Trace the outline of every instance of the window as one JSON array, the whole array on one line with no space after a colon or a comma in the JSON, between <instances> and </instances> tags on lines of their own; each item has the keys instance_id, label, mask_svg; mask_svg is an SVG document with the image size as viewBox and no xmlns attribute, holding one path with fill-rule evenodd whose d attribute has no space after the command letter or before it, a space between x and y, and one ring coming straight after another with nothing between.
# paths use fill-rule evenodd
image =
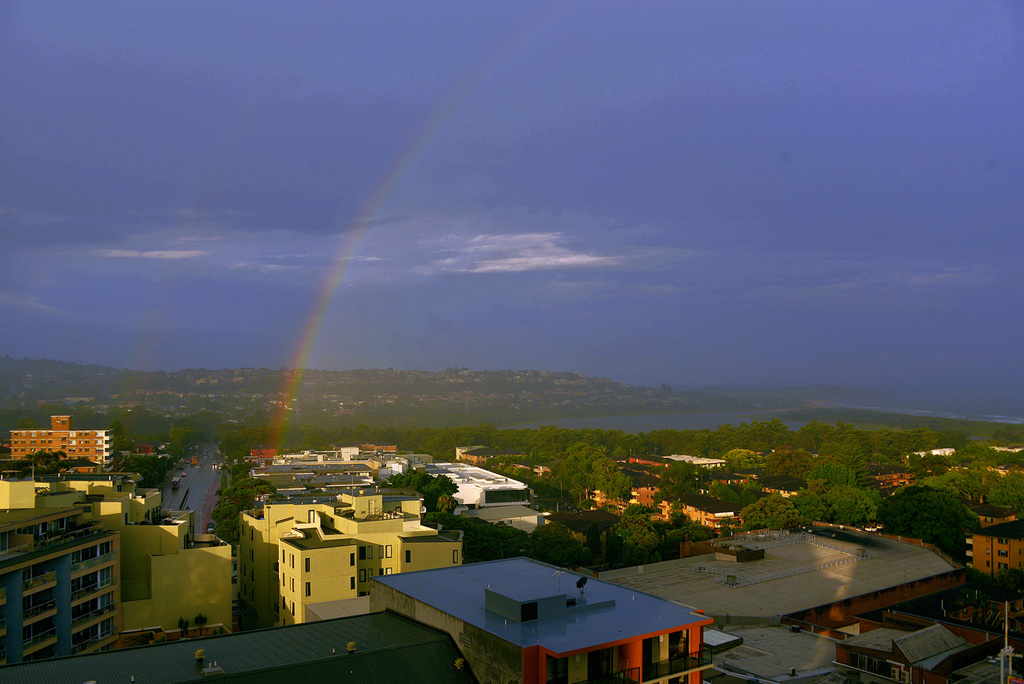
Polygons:
<instances>
[{"instance_id":1,"label":"window","mask_svg":"<svg viewBox=\"0 0 1024 684\"><path fill-rule=\"evenodd\" d=\"M1006 550L1001 549L997 551L997 555L1001 557L1008 557L1009 554L1007 550Z\"/></svg>"},{"instance_id":2,"label":"window","mask_svg":"<svg viewBox=\"0 0 1024 684\"><path fill-rule=\"evenodd\" d=\"M359 582L363 582L367 581L367 577L366 570L362 568L359 572Z\"/></svg>"},{"instance_id":3,"label":"window","mask_svg":"<svg viewBox=\"0 0 1024 684\"><path fill-rule=\"evenodd\" d=\"M294 592L295 590L295 579L291 577L290 584L290 591Z\"/></svg>"},{"instance_id":4,"label":"window","mask_svg":"<svg viewBox=\"0 0 1024 684\"><path fill-rule=\"evenodd\" d=\"M305 596L307 597L311 596L311 583L306 581L305 586Z\"/></svg>"},{"instance_id":5,"label":"window","mask_svg":"<svg viewBox=\"0 0 1024 684\"><path fill-rule=\"evenodd\" d=\"M384 573L387 575L393 574L392 573L392 568L389 567L384 569Z\"/></svg>"},{"instance_id":6,"label":"window","mask_svg":"<svg viewBox=\"0 0 1024 684\"><path fill-rule=\"evenodd\" d=\"M373 546L359 546L359 559L364 560L373 559Z\"/></svg>"},{"instance_id":7,"label":"window","mask_svg":"<svg viewBox=\"0 0 1024 684\"><path fill-rule=\"evenodd\" d=\"M354 566L355 564L355 554L354 552L350 554L350 566Z\"/></svg>"},{"instance_id":8,"label":"window","mask_svg":"<svg viewBox=\"0 0 1024 684\"><path fill-rule=\"evenodd\" d=\"M304 568L305 566L305 572L310 572L310 559L311 558L307 557L305 559L305 563Z\"/></svg>"},{"instance_id":9,"label":"window","mask_svg":"<svg viewBox=\"0 0 1024 684\"><path fill-rule=\"evenodd\" d=\"M453 564L458 564L459 562L459 552L457 549L453 550Z\"/></svg>"},{"instance_id":10,"label":"window","mask_svg":"<svg viewBox=\"0 0 1024 684\"><path fill-rule=\"evenodd\" d=\"M250 548L250 560L253 561L254 561L254 549Z\"/></svg>"},{"instance_id":11,"label":"window","mask_svg":"<svg viewBox=\"0 0 1024 684\"><path fill-rule=\"evenodd\" d=\"M290 554L290 565L293 569L295 566L295 562L294 564L295 558L294 554Z\"/></svg>"},{"instance_id":12,"label":"window","mask_svg":"<svg viewBox=\"0 0 1024 684\"><path fill-rule=\"evenodd\" d=\"M411 550L406 550L405 553L405 563L411 563Z\"/></svg>"},{"instance_id":13,"label":"window","mask_svg":"<svg viewBox=\"0 0 1024 684\"><path fill-rule=\"evenodd\" d=\"M384 548L384 557L387 558L391 558L392 556L392 545L386 545Z\"/></svg>"},{"instance_id":14,"label":"window","mask_svg":"<svg viewBox=\"0 0 1024 684\"><path fill-rule=\"evenodd\" d=\"M353 576L354 577L350 577L350 589L353 590L355 589L355 577Z\"/></svg>"},{"instance_id":15,"label":"window","mask_svg":"<svg viewBox=\"0 0 1024 684\"><path fill-rule=\"evenodd\" d=\"M283 548L281 551L281 563L284 563L286 560L285 554L285 550Z\"/></svg>"}]
</instances>

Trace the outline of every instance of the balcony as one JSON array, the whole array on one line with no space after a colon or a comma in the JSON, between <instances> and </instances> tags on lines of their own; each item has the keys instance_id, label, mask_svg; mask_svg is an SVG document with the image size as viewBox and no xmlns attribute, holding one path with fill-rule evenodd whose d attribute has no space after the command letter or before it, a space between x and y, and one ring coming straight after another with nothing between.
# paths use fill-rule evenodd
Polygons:
<instances>
[{"instance_id":1,"label":"balcony","mask_svg":"<svg viewBox=\"0 0 1024 684\"><path fill-rule=\"evenodd\" d=\"M27 624L38 618L46 613L52 612L56 610L56 604L55 600L49 600L30 607L23 611L23 621Z\"/></svg>"},{"instance_id":2,"label":"balcony","mask_svg":"<svg viewBox=\"0 0 1024 684\"><path fill-rule=\"evenodd\" d=\"M116 578L112 577L97 583L87 586L71 593L71 601L73 602L90 595L115 584Z\"/></svg>"},{"instance_id":3,"label":"balcony","mask_svg":"<svg viewBox=\"0 0 1024 684\"><path fill-rule=\"evenodd\" d=\"M5 588L1 587L0 588L0 606L6 605L6 592Z\"/></svg>"},{"instance_id":4,"label":"balcony","mask_svg":"<svg viewBox=\"0 0 1024 684\"><path fill-rule=\"evenodd\" d=\"M22 581L23 592L31 591L42 587L45 585L52 583L56 584L56 571L52 571L37 575L36 575Z\"/></svg>"},{"instance_id":5,"label":"balcony","mask_svg":"<svg viewBox=\"0 0 1024 684\"><path fill-rule=\"evenodd\" d=\"M115 626L99 634L95 637L84 640L77 643L73 644L71 651L71 655L76 655L92 648L101 646L103 641L113 637L117 635L118 631Z\"/></svg>"},{"instance_id":6,"label":"balcony","mask_svg":"<svg viewBox=\"0 0 1024 684\"><path fill-rule=\"evenodd\" d=\"M640 684L679 676L712 666L711 652L702 648L698 654L686 656L677 656L666 661L644 665L642 680L640 669L636 668L627 669L604 676L589 679L579 684ZM548 684L568 684L568 677L548 680Z\"/></svg>"},{"instance_id":7,"label":"balcony","mask_svg":"<svg viewBox=\"0 0 1024 684\"><path fill-rule=\"evenodd\" d=\"M695 655L682 655L671 658L667 661L659 662L644 666L644 681L659 679L670 676L675 676L707 668L712 665L712 657L710 649L702 649Z\"/></svg>"},{"instance_id":8,"label":"balcony","mask_svg":"<svg viewBox=\"0 0 1024 684\"><path fill-rule=\"evenodd\" d=\"M51 627L50 629L30 637L23 641L23 648L26 655L31 650L35 650L47 644L47 642L55 641L57 637L55 628Z\"/></svg>"},{"instance_id":9,"label":"balcony","mask_svg":"<svg viewBox=\"0 0 1024 684\"><path fill-rule=\"evenodd\" d=\"M49 533L33 541L0 551L0 561L53 547L70 542L92 535L103 533L105 529L101 523L90 524Z\"/></svg>"},{"instance_id":10,"label":"balcony","mask_svg":"<svg viewBox=\"0 0 1024 684\"><path fill-rule=\"evenodd\" d=\"M71 623L73 628L88 622L99 617L110 613L116 611L116 604L112 601L111 603L91 611L85 614L72 618Z\"/></svg>"},{"instance_id":11,"label":"balcony","mask_svg":"<svg viewBox=\"0 0 1024 684\"><path fill-rule=\"evenodd\" d=\"M83 560L77 563L73 563L71 567L71 573L76 573L112 561L116 559L116 552L112 551L108 553L88 559Z\"/></svg>"}]
</instances>

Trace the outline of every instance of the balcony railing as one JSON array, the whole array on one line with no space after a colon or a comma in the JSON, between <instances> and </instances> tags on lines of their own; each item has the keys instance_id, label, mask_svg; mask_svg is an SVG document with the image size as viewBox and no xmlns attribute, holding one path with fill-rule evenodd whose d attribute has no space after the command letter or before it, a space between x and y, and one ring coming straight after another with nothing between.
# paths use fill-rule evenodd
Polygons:
<instances>
[{"instance_id":1,"label":"balcony railing","mask_svg":"<svg viewBox=\"0 0 1024 684\"><path fill-rule=\"evenodd\" d=\"M659 662L644 666L644 681L652 680L708 667L712 665L711 651L707 649L702 649L695 655L682 655L671 658L667 661Z\"/></svg>"},{"instance_id":2,"label":"balcony railing","mask_svg":"<svg viewBox=\"0 0 1024 684\"><path fill-rule=\"evenodd\" d=\"M91 535L100 533L105 531L101 523L94 523L75 528L48 534L33 541L29 542L0 551L0 561L69 542Z\"/></svg>"},{"instance_id":3,"label":"balcony railing","mask_svg":"<svg viewBox=\"0 0 1024 684\"><path fill-rule=\"evenodd\" d=\"M112 551L105 554L91 558L83 560L77 563L73 563L71 567L71 572L74 573L114 560L116 557L116 552Z\"/></svg>"},{"instance_id":4,"label":"balcony railing","mask_svg":"<svg viewBox=\"0 0 1024 684\"><path fill-rule=\"evenodd\" d=\"M116 604L112 602L108 604L77 617L73 617L71 621L72 627L91 620L95 618L116 611Z\"/></svg>"},{"instance_id":5,"label":"balcony railing","mask_svg":"<svg viewBox=\"0 0 1024 684\"><path fill-rule=\"evenodd\" d=\"M114 585L116 578L112 577L97 583L80 589L71 593L71 600L73 601L96 592L107 587Z\"/></svg>"},{"instance_id":6,"label":"balcony railing","mask_svg":"<svg viewBox=\"0 0 1024 684\"><path fill-rule=\"evenodd\" d=\"M71 653L73 655L80 653L91 647L99 645L100 642L117 634L117 628L113 627L96 636L77 643L72 646Z\"/></svg>"},{"instance_id":7,"label":"balcony railing","mask_svg":"<svg viewBox=\"0 0 1024 684\"><path fill-rule=\"evenodd\" d=\"M27 591L50 582L56 582L56 571L51 571L38 575L36 575L27 579L23 580L22 585L24 591Z\"/></svg>"},{"instance_id":8,"label":"balcony railing","mask_svg":"<svg viewBox=\"0 0 1024 684\"><path fill-rule=\"evenodd\" d=\"M56 600L50 600L28 608L23 611L23 619L27 621L37 616L56 608Z\"/></svg>"},{"instance_id":9,"label":"balcony railing","mask_svg":"<svg viewBox=\"0 0 1024 684\"><path fill-rule=\"evenodd\" d=\"M29 648L40 643L56 637L56 632L55 627L51 627L51 628L41 633L31 636L23 641L23 645L25 649Z\"/></svg>"}]
</instances>

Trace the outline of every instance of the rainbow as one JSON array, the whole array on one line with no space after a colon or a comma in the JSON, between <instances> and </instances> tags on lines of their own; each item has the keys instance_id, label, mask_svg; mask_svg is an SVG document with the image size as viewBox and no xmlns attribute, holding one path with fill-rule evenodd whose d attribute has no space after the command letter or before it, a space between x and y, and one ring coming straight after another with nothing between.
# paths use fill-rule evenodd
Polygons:
<instances>
[{"instance_id":1,"label":"rainbow","mask_svg":"<svg viewBox=\"0 0 1024 684\"><path fill-rule=\"evenodd\" d=\"M268 439L269 446L275 449L280 447L290 408L296 397L322 322L334 296L370 227L395 187L444 126L482 83L523 46L578 2L572 2L553 6L551 10L526 26L488 60L475 70L434 112L420 129L410 145L363 204L353 227L344 236L344 241L319 289L304 325L297 345L289 363L279 405L274 413Z\"/></svg>"}]
</instances>

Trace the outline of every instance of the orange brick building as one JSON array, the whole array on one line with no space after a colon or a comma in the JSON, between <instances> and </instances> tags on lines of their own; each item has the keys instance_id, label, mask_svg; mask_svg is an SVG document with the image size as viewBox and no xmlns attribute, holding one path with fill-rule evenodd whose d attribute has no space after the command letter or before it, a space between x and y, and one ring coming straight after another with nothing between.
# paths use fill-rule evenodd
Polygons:
<instances>
[{"instance_id":1,"label":"orange brick building","mask_svg":"<svg viewBox=\"0 0 1024 684\"><path fill-rule=\"evenodd\" d=\"M992 577L1000 570L1011 568L1024 569L1024 520L1014 520L1007 522L988 526L974 532L968 539L968 565Z\"/></svg>"},{"instance_id":2,"label":"orange brick building","mask_svg":"<svg viewBox=\"0 0 1024 684\"><path fill-rule=\"evenodd\" d=\"M26 458L39 451L62 452L72 459L87 459L101 465L109 465L111 457L111 436L109 430L72 430L71 415L51 416L51 429L20 429L11 431L11 458Z\"/></svg>"}]
</instances>

